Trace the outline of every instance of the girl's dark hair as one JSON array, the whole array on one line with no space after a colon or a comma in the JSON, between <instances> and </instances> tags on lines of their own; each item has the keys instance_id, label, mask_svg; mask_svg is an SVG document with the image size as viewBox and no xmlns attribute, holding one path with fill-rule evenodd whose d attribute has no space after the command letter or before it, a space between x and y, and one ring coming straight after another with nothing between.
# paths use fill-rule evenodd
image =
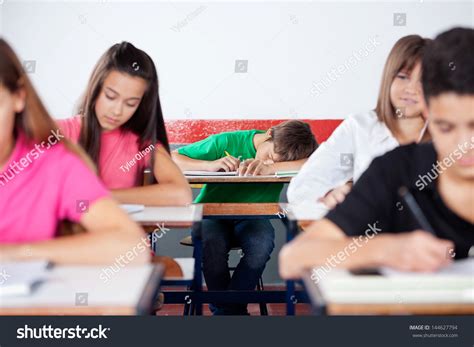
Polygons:
<instances>
[{"instance_id":1,"label":"girl's dark hair","mask_svg":"<svg viewBox=\"0 0 474 347\"><path fill-rule=\"evenodd\" d=\"M130 131L138 136L139 149L143 150L151 144L158 142L170 153L169 145L159 95L159 89L157 73L154 63L148 54L128 42L121 42L110 47L100 59L94 68L82 100L79 105L79 112L83 117L79 139L79 143L89 155L98 167L101 142L101 127L96 116L95 109L96 102L103 86L104 81L111 71L117 71L135 77L143 78L147 83L147 88L139 105L133 116L121 128ZM154 160L152 155L152 168Z\"/></svg>"}]
</instances>

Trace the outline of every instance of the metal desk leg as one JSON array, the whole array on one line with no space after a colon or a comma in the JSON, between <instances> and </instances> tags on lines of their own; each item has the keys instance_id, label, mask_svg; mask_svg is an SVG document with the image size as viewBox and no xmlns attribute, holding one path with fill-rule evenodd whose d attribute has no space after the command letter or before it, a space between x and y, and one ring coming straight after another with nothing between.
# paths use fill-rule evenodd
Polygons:
<instances>
[{"instance_id":1,"label":"metal desk leg","mask_svg":"<svg viewBox=\"0 0 474 347\"><path fill-rule=\"evenodd\" d=\"M196 311L196 315L202 315L203 305L201 301L202 285L203 282L202 277L202 239L201 235L202 231L202 221L194 223L192 236L193 240L194 250L193 254L194 254L195 265L194 269L193 290L197 295L193 296L194 306Z\"/></svg>"},{"instance_id":2,"label":"metal desk leg","mask_svg":"<svg viewBox=\"0 0 474 347\"><path fill-rule=\"evenodd\" d=\"M296 301L295 288L295 281L291 280L286 281L287 292L286 296L287 312L287 316L291 316L295 315L295 305ZM298 226L296 221L290 220L284 217L283 221L285 225L286 223L287 229L287 242L290 242L297 234L298 230Z\"/></svg>"}]
</instances>

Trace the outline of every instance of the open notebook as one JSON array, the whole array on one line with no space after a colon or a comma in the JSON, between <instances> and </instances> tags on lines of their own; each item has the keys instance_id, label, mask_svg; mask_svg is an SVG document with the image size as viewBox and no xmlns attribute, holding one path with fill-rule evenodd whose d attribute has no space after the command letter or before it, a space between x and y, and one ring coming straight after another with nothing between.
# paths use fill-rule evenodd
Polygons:
<instances>
[{"instance_id":1,"label":"open notebook","mask_svg":"<svg viewBox=\"0 0 474 347\"><path fill-rule=\"evenodd\" d=\"M210 177L219 176L238 176L238 175L237 171L223 172L219 172L199 171L185 171L183 172L185 176L212 176ZM297 175L298 171L279 171L272 175L260 175L255 177L293 177Z\"/></svg>"},{"instance_id":2,"label":"open notebook","mask_svg":"<svg viewBox=\"0 0 474 347\"><path fill-rule=\"evenodd\" d=\"M40 261L14 262L6 262L0 263L0 298L10 296L24 296L28 295L32 292L35 285L38 284L47 278L47 270L49 263L45 260Z\"/></svg>"},{"instance_id":3,"label":"open notebook","mask_svg":"<svg viewBox=\"0 0 474 347\"><path fill-rule=\"evenodd\" d=\"M185 171L183 172L185 176L235 176L237 175L237 171L223 172L219 172L201 171Z\"/></svg>"}]
</instances>

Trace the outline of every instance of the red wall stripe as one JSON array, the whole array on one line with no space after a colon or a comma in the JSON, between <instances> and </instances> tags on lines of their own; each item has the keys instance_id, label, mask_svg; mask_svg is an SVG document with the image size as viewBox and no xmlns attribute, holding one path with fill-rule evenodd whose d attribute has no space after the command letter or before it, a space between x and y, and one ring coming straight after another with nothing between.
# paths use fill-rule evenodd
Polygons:
<instances>
[{"instance_id":1,"label":"red wall stripe","mask_svg":"<svg viewBox=\"0 0 474 347\"><path fill-rule=\"evenodd\" d=\"M182 144L192 143L205 138L213 134L230 131L255 129L266 130L275 125L280 123L285 120L277 119L255 120L211 120L195 119L193 120L183 119L165 121L170 144L171 143ZM302 119L302 121L309 123L318 143L325 141L342 121L342 119L319 120L309 119Z\"/></svg>"}]
</instances>

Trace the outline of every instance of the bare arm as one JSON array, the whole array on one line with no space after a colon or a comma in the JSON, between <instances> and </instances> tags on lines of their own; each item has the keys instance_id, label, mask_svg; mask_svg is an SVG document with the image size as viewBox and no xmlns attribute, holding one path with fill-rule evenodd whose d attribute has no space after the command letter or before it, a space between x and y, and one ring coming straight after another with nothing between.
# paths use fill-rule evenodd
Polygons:
<instances>
[{"instance_id":1,"label":"bare arm","mask_svg":"<svg viewBox=\"0 0 474 347\"><path fill-rule=\"evenodd\" d=\"M207 171L211 171L209 165L210 161L194 159L184 155L179 154L176 150L171 153L173 159L178 166L182 171L193 170Z\"/></svg>"},{"instance_id":2,"label":"bare arm","mask_svg":"<svg viewBox=\"0 0 474 347\"><path fill-rule=\"evenodd\" d=\"M352 238L345 236L340 228L326 218L312 224L307 231L301 234L292 241L283 247L279 255L279 263L280 275L284 278L299 278L309 269L326 264L330 264L334 267L349 268L347 269L387 266L404 271L434 271L450 263L450 259L446 255L446 251L453 245L451 241L439 239L424 231L419 230L398 234L380 234L370 239L364 235Z\"/></svg>"},{"instance_id":3,"label":"bare arm","mask_svg":"<svg viewBox=\"0 0 474 347\"><path fill-rule=\"evenodd\" d=\"M19 260L46 259L59 264L110 264L122 257L124 263L139 264L148 262L150 253L146 246L145 235L142 229L128 217L111 198L103 198L90 206L88 212L83 215L80 222L87 232L75 235L60 237L47 241L8 245L0 245L0 260ZM124 258L128 252L133 252L132 256Z\"/></svg>"},{"instance_id":4,"label":"bare arm","mask_svg":"<svg viewBox=\"0 0 474 347\"><path fill-rule=\"evenodd\" d=\"M151 205L184 205L192 203L192 192L190 186L177 165L173 161L170 156L163 147L159 146L155 152L155 156L154 175L159 183L151 185L137 187L126 189L117 189L112 192L114 198L123 203Z\"/></svg>"},{"instance_id":5,"label":"bare arm","mask_svg":"<svg viewBox=\"0 0 474 347\"><path fill-rule=\"evenodd\" d=\"M260 160L256 159L249 159L245 161L240 165L239 170L239 175L244 176L268 175L272 175L280 171L296 171L300 169L307 159L307 158L299 160L270 163L265 163Z\"/></svg>"},{"instance_id":6,"label":"bare arm","mask_svg":"<svg viewBox=\"0 0 474 347\"><path fill-rule=\"evenodd\" d=\"M329 209L333 209L336 205L342 203L345 199L345 198L352 188L354 182L350 181L338 187L333 189L327 193L324 197L318 199L318 201L324 203Z\"/></svg>"},{"instance_id":7,"label":"bare arm","mask_svg":"<svg viewBox=\"0 0 474 347\"><path fill-rule=\"evenodd\" d=\"M213 172L222 171L229 172L238 170L240 163L240 159L232 156L227 156L220 158L216 160L204 160L194 159L184 155L182 155L175 151L172 154L173 158L180 168L180 169L184 171L191 170L206 171Z\"/></svg>"},{"instance_id":8,"label":"bare arm","mask_svg":"<svg viewBox=\"0 0 474 347\"><path fill-rule=\"evenodd\" d=\"M302 166L308 159L309 158L304 158L306 159L297 160L293 161L277 162L273 164L274 171L272 174L279 171L298 171Z\"/></svg>"}]
</instances>

